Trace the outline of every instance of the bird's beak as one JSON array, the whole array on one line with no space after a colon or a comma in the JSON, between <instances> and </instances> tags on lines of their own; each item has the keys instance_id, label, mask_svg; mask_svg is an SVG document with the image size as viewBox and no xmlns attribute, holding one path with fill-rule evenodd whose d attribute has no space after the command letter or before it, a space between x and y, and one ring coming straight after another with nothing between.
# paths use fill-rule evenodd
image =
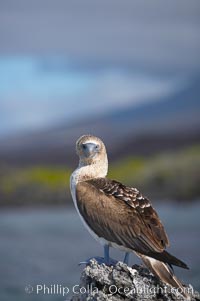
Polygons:
<instances>
[{"instance_id":1,"label":"bird's beak","mask_svg":"<svg viewBox=\"0 0 200 301\"><path fill-rule=\"evenodd\" d=\"M83 152L85 157L87 158L91 158L95 156L98 150L97 149L97 145L93 143L85 143L87 144L83 144Z\"/></svg>"}]
</instances>

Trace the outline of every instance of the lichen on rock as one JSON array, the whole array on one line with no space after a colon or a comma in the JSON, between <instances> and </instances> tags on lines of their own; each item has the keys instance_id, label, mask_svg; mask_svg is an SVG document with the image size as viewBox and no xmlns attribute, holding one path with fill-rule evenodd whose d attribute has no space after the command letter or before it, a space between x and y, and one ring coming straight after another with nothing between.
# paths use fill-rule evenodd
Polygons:
<instances>
[{"instance_id":1,"label":"lichen on rock","mask_svg":"<svg viewBox=\"0 0 200 301\"><path fill-rule=\"evenodd\" d=\"M187 299L179 292L175 289L163 283L156 277L149 272L149 270L141 266L135 265L129 268L126 264L119 262L114 266L108 266L104 264L99 264L95 259L91 259L88 265L84 269L81 275L80 283L80 287L84 287L85 289L83 293L80 292L72 297L71 301L118 301L122 300L126 301L130 300L141 301L173 301L178 300L183 301ZM194 290L190 284L186 286L184 286L185 292L191 296L191 301L200 300L200 294Z\"/></svg>"}]
</instances>

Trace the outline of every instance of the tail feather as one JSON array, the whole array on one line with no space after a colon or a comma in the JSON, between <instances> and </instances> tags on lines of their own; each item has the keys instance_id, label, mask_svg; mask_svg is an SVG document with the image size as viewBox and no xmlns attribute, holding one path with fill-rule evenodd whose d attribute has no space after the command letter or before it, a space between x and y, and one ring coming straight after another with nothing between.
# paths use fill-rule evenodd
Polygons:
<instances>
[{"instance_id":1,"label":"tail feather","mask_svg":"<svg viewBox=\"0 0 200 301\"><path fill-rule=\"evenodd\" d=\"M166 264L165 263L150 257L137 253L138 256L142 259L144 263L154 275L158 277L161 281L173 287L178 289L178 292L182 294L186 299L187 300L191 300L191 298L189 294L187 293L182 284L174 274L172 269Z\"/></svg>"},{"instance_id":2,"label":"tail feather","mask_svg":"<svg viewBox=\"0 0 200 301\"><path fill-rule=\"evenodd\" d=\"M174 265L185 269L189 269L187 265L182 261L169 253L166 251L161 252L163 253L154 253L150 254L150 256L156 259L165 263L168 263L170 265Z\"/></svg>"}]
</instances>

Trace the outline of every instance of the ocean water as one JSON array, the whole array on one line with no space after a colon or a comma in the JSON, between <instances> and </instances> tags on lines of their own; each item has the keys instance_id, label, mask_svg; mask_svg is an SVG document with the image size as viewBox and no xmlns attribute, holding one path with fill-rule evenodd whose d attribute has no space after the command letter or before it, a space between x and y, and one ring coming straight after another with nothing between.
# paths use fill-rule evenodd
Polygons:
<instances>
[{"instance_id":1,"label":"ocean water","mask_svg":"<svg viewBox=\"0 0 200 301\"><path fill-rule=\"evenodd\" d=\"M103 251L101 246L94 240L83 226L75 210L67 207L61 208L25 209L3 209L0 213L0 300L5 301L15 300L16 301L23 301L27 300L32 301L49 300L60 301L69 300L73 290L73 287L79 283L79 278L83 267L78 265L79 262L92 256L102 256ZM187 283L191 283L196 289L200 290L200 257L199 253L200 247L200 203L192 203L186 206L182 204L178 205L171 203L163 205L156 204L154 206L157 210L169 236L171 244L170 252L184 261L190 266L190 271L186 270L175 268L175 272L178 277ZM123 254L119 251L111 249L111 257L119 260L123 258ZM132 254L131 263L137 263L140 261ZM62 295L63 286L65 291L65 296Z\"/></svg>"}]
</instances>

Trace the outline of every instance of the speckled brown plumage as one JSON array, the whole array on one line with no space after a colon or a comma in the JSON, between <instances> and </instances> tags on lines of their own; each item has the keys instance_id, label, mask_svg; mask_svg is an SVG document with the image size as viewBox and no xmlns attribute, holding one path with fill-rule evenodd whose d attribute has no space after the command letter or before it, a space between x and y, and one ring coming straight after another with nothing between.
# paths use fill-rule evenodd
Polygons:
<instances>
[{"instance_id":1,"label":"speckled brown plumage","mask_svg":"<svg viewBox=\"0 0 200 301\"><path fill-rule=\"evenodd\" d=\"M80 182L76 186L76 191L78 202L78 207L81 214L88 225L98 236L118 245L169 263L182 266L182 262L177 262L175 257L171 256L164 250L169 244L168 238L163 226L156 212L147 198L142 196L140 192L135 188L131 188L124 185L119 182L105 178L98 178Z\"/></svg>"}]
</instances>

